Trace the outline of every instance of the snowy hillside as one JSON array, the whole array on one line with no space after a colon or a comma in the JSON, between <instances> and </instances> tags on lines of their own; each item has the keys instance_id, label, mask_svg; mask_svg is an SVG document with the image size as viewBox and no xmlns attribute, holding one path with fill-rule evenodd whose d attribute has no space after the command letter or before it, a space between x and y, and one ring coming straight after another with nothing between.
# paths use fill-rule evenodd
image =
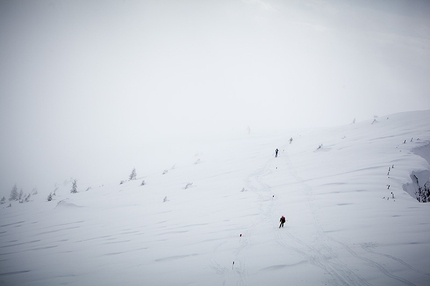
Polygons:
<instances>
[{"instance_id":1,"label":"snowy hillside","mask_svg":"<svg viewBox=\"0 0 430 286\"><path fill-rule=\"evenodd\" d=\"M248 134L212 142L185 160L176 161L173 155L171 164L147 174L137 173L137 180L127 180L122 184L104 186L80 187L77 194L71 194L72 183L57 190L52 201L47 201L48 194L41 191L27 202L7 202L0 207L0 285L260 285L430 285L430 204L418 202L414 195L430 179L430 111L417 111L386 116L337 128L264 134ZM279 219L283 214L287 220L285 227L279 228ZM273 157L276 147L280 150L278 158Z\"/></svg>"}]
</instances>

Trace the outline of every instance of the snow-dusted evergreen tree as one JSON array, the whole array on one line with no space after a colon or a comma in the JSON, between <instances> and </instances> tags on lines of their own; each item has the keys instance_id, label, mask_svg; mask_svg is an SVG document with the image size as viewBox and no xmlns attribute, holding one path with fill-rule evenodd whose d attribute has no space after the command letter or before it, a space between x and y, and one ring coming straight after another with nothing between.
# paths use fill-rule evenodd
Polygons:
<instances>
[{"instance_id":1,"label":"snow-dusted evergreen tree","mask_svg":"<svg viewBox=\"0 0 430 286\"><path fill-rule=\"evenodd\" d=\"M129 177L129 180L135 180L137 175L136 172L136 170L135 167L132 171L132 172Z\"/></svg>"},{"instance_id":2,"label":"snow-dusted evergreen tree","mask_svg":"<svg viewBox=\"0 0 430 286\"><path fill-rule=\"evenodd\" d=\"M19 192L18 194L18 189L16 185L17 184L15 184L11 191L9 201L18 200Z\"/></svg>"},{"instance_id":3,"label":"snow-dusted evergreen tree","mask_svg":"<svg viewBox=\"0 0 430 286\"><path fill-rule=\"evenodd\" d=\"M72 193L76 193L78 192L77 189L77 181L75 178L72 183L72 188L70 192Z\"/></svg>"},{"instance_id":4,"label":"snow-dusted evergreen tree","mask_svg":"<svg viewBox=\"0 0 430 286\"><path fill-rule=\"evenodd\" d=\"M0 204L4 204L6 201L6 197L5 199L4 195L0 201Z\"/></svg>"}]
</instances>

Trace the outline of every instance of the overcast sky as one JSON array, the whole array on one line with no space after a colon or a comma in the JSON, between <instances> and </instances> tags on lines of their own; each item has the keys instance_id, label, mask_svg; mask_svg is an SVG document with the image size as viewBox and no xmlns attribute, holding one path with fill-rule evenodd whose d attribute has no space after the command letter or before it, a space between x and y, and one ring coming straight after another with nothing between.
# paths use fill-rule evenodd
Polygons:
<instances>
[{"instance_id":1,"label":"overcast sky","mask_svg":"<svg viewBox=\"0 0 430 286\"><path fill-rule=\"evenodd\" d=\"M368 0L346 1L335 0L303 1L252 0L206 1L36 1L0 1L0 193L8 194L14 184L28 192L33 188L54 188L54 183L73 177L82 182L105 183L107 179L126 178L134 167L141 169L165 162L165 154L175 155L188 142L224 132L245 132L248 125L252 130L279 129L343 125L381 115L405 111L430 109L430 0ZM177 139L179 133L188 139Z\"/></svg>"}]
</instances>

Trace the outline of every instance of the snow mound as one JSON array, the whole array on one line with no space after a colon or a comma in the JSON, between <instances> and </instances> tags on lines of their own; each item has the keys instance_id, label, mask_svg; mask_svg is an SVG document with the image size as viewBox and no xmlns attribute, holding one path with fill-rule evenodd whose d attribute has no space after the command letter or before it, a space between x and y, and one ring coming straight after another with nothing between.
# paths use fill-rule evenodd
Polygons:
<instances>
[{"instance_id":1,"label":"snow mound","mask_svg":"<svg viewBox=\"0 0 430 286\"><path fill-rule=\"evenodd\" d=\"M59 201L56 206L56 208L80 208L83 206L79 206L75 204L70 202L68 199L64 199L64 200Z\"/></svg>"}]
</instances>

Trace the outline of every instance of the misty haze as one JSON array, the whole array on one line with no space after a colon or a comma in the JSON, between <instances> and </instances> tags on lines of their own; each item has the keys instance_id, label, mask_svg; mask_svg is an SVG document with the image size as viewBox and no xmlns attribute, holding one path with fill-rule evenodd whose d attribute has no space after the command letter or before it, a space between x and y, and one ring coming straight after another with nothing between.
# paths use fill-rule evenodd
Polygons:
<instances>
[{"instance_id":1,"label":"misty haze","mask_svg":"<svg viewBox=\"0 0 430 286\"><path fill-rule=\"evenodd\" d=\"M295 285L423 285L430 282L428 206L430 143L430 2L425 0L301 1L255 0L209 1L0 1L0 285L97 285L143 285L283 285L289 280ZM279 216L286 215L285 228L278 229Z\"/></svg>"}]
</instances>

